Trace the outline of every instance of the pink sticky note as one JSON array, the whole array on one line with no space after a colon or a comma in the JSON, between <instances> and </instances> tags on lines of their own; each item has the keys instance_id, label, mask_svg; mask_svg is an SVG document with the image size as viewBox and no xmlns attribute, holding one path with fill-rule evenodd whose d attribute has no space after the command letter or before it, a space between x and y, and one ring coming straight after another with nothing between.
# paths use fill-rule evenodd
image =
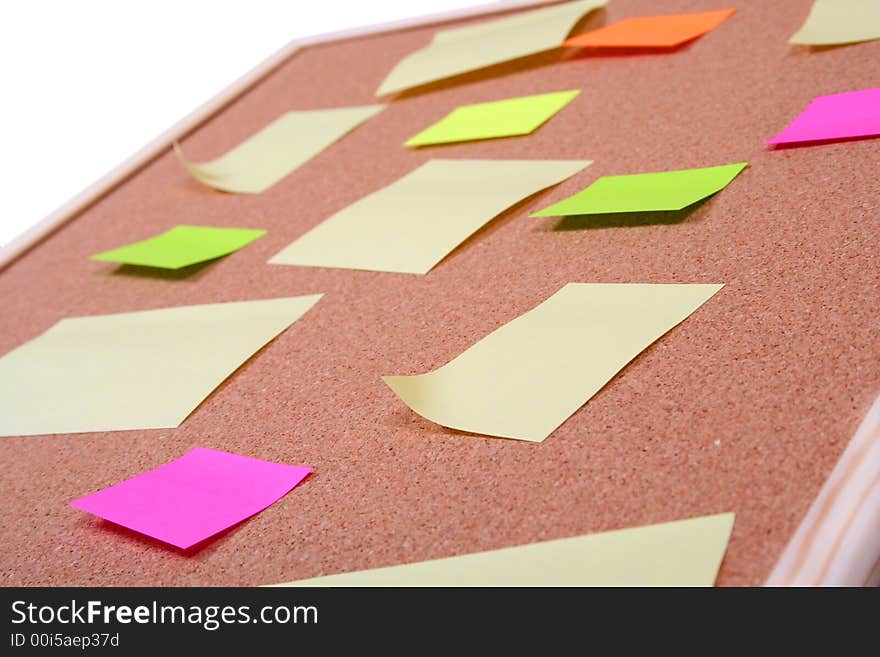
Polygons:
<instances>
[{"instance_id":1,"label":"pink sticky note","mask_svg":"<svg viewBox=\"0 0 880 657\"><path fill-rule=\"evenodd\" d=\"M311 472L311 468L275 463L211 449L196 447L176 460L90 495L70 502L71 506L173 545L185 549L263 510L284 496Z\"/></svg>"},{"instance_id":2,"label":"pink sticky note","mask_svg":"<svg viewBox=\"0 0 880 657\"><path fill-rule=\"evenodd\" d=\"M880 135L880 87L863 90L817 97L808 106L793 122L780 133L765 143L769 144L781 144L855 138Z\"/></svg>"}]
</instances>

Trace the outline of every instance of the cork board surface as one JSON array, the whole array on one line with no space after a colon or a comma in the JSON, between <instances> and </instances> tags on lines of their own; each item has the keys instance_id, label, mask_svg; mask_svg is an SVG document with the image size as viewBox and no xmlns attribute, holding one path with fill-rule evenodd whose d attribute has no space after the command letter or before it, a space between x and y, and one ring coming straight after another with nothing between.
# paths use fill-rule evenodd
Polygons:
<instances>
[{"instance_id":1,"label":"cork board surface","mask_svg":"<svg viewBox=\"0 0 880 657\"><path fill-rule=\"evenodd\" d=\"M768 574L880 388L876 240L880 215L880 140L868 140L768 152L761 143L785 126L814 96L874 86L880 42L814 50L785 43L809 11L810 1L615 0L581 28L640 14L738 7L736 15L707 36L670 54L602 56L552 53L406 94L380 115L259 196L216 193L189 179L170 151L0 274L0 354L36 336L63 317L323 292L326 296L310 313L257 354L211 395L178 429L0 439L1 571L4 585L258 585L733 510L738 516L718 584L759 585ZM648 349L541 445L468 435L438 427L409 411L380 380L380 374L417 374L434 368L570 282L726 283L726 287L681 325ZM425 276L266 265L267 258L334 212L403 175L431 157L594 159L595 164L563 184L532 197L495 219ZM66 502L172 460L197 445L316 468L313 476L272 507L188 555L70 508ZM286 110L373 103L373 90L398 59L431 39L432 27L306 48L183 142L195 161L215 157ZM584 220L530 219L527 214L586 186L601 175L706 166L747 160L751 164L724 192L688 211ZM580 96L532 137L411 151L400 144L459 104L572 88L584 89ZM88 255L158 233L180 223L269 229L269 234L240 252L180 277L90 261Z\"/></svg>"}]
</instances>

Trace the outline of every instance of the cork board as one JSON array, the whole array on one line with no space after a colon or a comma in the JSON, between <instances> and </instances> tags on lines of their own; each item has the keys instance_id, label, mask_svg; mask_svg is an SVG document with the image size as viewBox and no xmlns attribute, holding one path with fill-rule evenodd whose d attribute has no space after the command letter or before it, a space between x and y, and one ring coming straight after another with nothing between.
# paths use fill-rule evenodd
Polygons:
<instances>
[{"instance_id":1,"label":"cork board","mask_svg":"<svg viewBox=\"0 0 880 657\"><path fill-rule=\"evenodd\" d=\"M764 581L880 388L876 240L880 196L877 139L768 152L761 144L790 121L814 96L875 86L880 42L813 50L785 43L806 16L810 0L737 0L735 16L707 36L672 53L607 56L551 53L406 93L382 113L260 196L235 196L214 192L189 179L170 150L0 273L0 354L34 337L63 317L324 292L320 305L255 356L214 392L178 429L0 439L2 526L0 569L4 585L257 585L431 558L732 510L738 515L718 584L755 585ZM462 435L424 421L400 403L378 377L383 374L412 374L434 369L569 282L726 283L704 307L637 358L543 444ZM430 157L594 159L594 166L498 216L426 276L275 266L265 260L330 214L407 173ZM219 536L195 554L182 553L68 507L66 502L167 462L197 444L316 469L307 481L268 510ZM195 161L218 155L287 110L371 103L377 85L397 60L429 41L433 26L307 47L183 141ZM528 213L577 191L602 175L706 166L742 161L751 164L724 192L686 212L612 216L590 221L528 218ZM407 151L402 142L459 104L572 88L584 89L579 97L532 137ZM183 275L165 275L88 260L93 253L153 235L181 223L268 229L269 233L243 251ZM615 1L579 29L641 14L724 8L730 1Z\"/></svg>"}]
</instances>

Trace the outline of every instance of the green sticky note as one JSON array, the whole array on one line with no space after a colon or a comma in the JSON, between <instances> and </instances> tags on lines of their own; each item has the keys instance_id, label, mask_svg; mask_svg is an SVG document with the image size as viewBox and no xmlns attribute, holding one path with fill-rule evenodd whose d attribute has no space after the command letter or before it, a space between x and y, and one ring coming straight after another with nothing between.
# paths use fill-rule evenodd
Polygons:
<instances>
[{"instance_id":1,"label":"green sticky note","mask_svg":"<svg viewBox=\"0 0 880 657\"><path fill-rule=\"evenodd\" d=\"M563 200L532 214L531 217L654 211L669 211L680 210L723 189L749 164L744 162L734 164L703 168L673 171L602 177L585 189Z\"/></svg>"},{"instance_id":2,"label":"green sticky note","mask_svg":"<svg viewBox=\"0 0 880 657\"><path fill-rule=\"evenodd\" d=\"M265 234L266 230L258 230L181 225L155 237L91 256L95 260L168 269L178 269L233 253Z\"/></svg>"},{"instance_id":3,"label":"green sticky note","mask_svg":"<svg viewBox=\"0 0 880 657\"><path fill-rule=\"evenodd\" d=\"M524 135L531 133L551 118L580 93L580 90L569 90L462 106L454 110L445 117L408 140L405 145L410 147Z\"/></svg>"}]
</instances>

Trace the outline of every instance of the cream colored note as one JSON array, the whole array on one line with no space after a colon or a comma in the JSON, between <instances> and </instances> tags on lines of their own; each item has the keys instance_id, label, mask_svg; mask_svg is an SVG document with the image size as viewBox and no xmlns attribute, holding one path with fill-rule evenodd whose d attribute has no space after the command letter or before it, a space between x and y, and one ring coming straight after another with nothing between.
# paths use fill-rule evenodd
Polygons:
<instances>
[{"instance_id":1,"label":"cream colored note","mask_svg":"<svg viewBox=\"0 0 880 657\"><path fill-rule=\"evenodd\" d=\"M789 43L795 44L821 46L852 43L876 39L880 39L880 0L815 0L806 20L799 30L790 38Z\"/></svg>"},{"instance_id":2,"label":"cream colored note","mask_svg":"<svg viewBox=\"0 0 880 657\"><path fill-rule=\"evenodd\" d=\"M388 75L378 89L377 95L385 95L481 68L560 47L571 29L585 14L606 4L606 0L580 0L482 22L476 25L438 31L429 45L403 58Z\"/></svg>"},{"instance_id":3,"label":"cream colored note","mask_svg":"<svg viewBox=\"0 0 880 657\"><path fill-rule=\"evenodd\" d=\"M360 587L413 586L713 586L725 554L735 517L732 512L689 519L561 539L422 562L320 577L277 585L282 586Z\"/></svg>"},{"instance_id":4,"label":"cream colored note","mask_svg":"<svg viewBox=\"0 0 880 657\"><path fill-rule=\"evenodd\" d=\"M604 284L570 283L532 310L507 323L434 372L412 376L386 376L382 379L416 413L443 426L474 433L537 442L544 440L642 350L685 319L723 286L714 284Z\"/></svg>"},{"instance_id":5,"label":"cream colored note","mask_svg":"<svg viewBox=\"0 0 880 657\"><path fill-rule=\"evenodd\" d=\"M320 298L321 294L297 297L180 307L146 311L64 319L39 336L0 358L0 435L5 436L162 428L176 427L221 383L250 357L309 310Z\"/></svg>"},{"instance_id":6,"label":"cream colored note","mask_svg":"<svg viewBox=\"0 0 880 657\"><path fill-rule=\"evenodd\" d=\"M206 185L225 192L252 194L263 192L362 123L384 109L383 104L304 111L289 111L246 140L223 155L211 161L200 163L187 162L176 143L174 148L190 175Z\"/></svg>"},{"instance_id":7,"label":"cream colored note","mask_svg":"<svg viewBox=\"0 0 880 657\"><path fill-rule=\"evenodd\" d=\"M588 161L514 160L431 160L394 183L361 199L332 216L302 236L268 261L272 264L312 266L419 274L425 274L458 245L495 216L524 198L568 178L589 165Z\"/></svg>"}]
</instances>

